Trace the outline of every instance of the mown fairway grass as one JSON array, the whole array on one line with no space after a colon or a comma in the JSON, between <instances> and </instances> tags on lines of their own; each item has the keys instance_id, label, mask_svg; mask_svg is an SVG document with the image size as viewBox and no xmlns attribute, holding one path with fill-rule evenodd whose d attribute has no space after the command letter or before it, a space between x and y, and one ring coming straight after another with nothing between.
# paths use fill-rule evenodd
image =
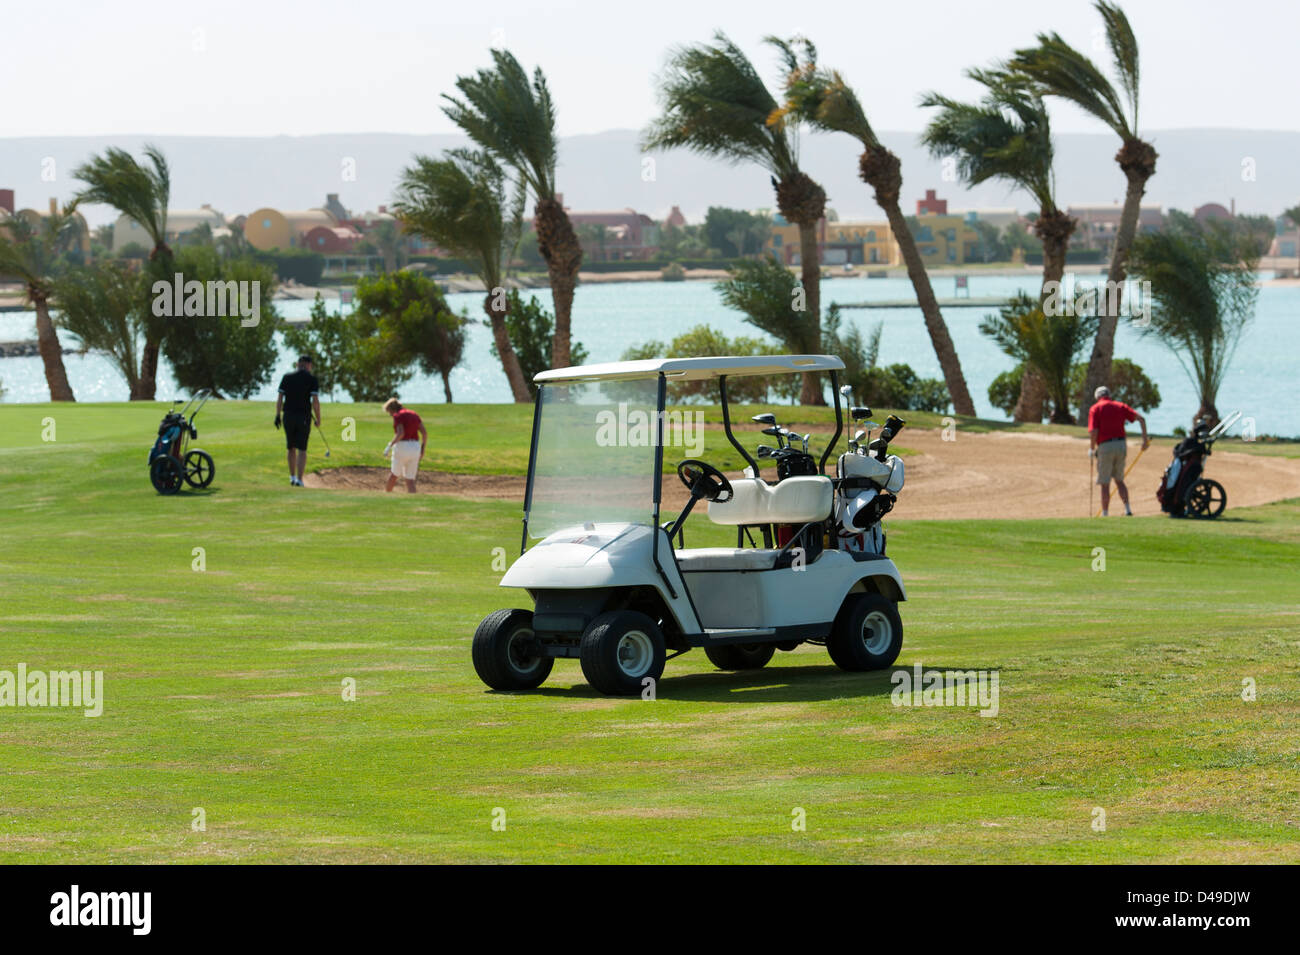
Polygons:
<instances>
[{"instance_id":1,"label":"mown fairway grass","mask_svg":"<svg viewBox=\"0 0 1300 955\"><path fill-rule=\"evenodd\" d=\"M471 668L468 641L480 617L520 598L498 588L492 548L518 553L518 504L290 489L269 405L212 402L197 422L218 467L213 490L161 499L149 486L145 463L162 405L0 406L0 669L103 669L105 712L97 720L68 709L0 709L0 861L655 861L1112 862L1116 861L1300 861L1300 502L1230 511L1214 524L1162 520L890 522L890 548L909 586L902 666L1000 670L1000 714L986 719L973 709L892 707L890 674L843 675L818 647L802 647L755 674L719 674L698 651L669 662L656 702L599 698L587 688L576 662L562 661L538 693L488 693ZM526 464L527 408L426 408L434 445L431 466L449 470L521 472ZM327 407L334 464L377 463L390 428L380 411ZM357 442L342 441L340 419L356 413ZM40 440L44 417L55 418L56 441ZM342 700L343 679L356 679L357 701ZM205 548L206 572L192 570L193 548ZM807 831L792 831L794 808L806 810ZM1240 699L1245 678L1255 680L1257 701ZM196 806L206 813L206 832L190 828ZM505 810L506 831L492 830L494 808ZM1097 548L1105 548L1105 572L1092 570ZM1105 810L1105 832L1093 830L1096 807ZM325 464L314 439L311 468Z\"/></svg>"}]
</instances>

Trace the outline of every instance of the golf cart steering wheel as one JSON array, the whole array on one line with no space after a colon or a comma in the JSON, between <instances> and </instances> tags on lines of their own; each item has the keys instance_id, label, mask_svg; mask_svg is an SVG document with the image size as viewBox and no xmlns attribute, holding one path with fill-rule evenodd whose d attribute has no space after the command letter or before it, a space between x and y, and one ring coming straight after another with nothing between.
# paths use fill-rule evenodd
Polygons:
<instances>
[{"instance_id":1,"label":"golf cart steering wheel","mask_svg":"<svg viewBox=\"0 0 1300 955\"><path fill-rule=\"evenodd\" d=\"M694 498L701 498L713 502L724 503L731 500L734 495L732 486L724 474L708 463L695 459L686 459L677 465L677 474Z\"/></svg>"}]
</instances>

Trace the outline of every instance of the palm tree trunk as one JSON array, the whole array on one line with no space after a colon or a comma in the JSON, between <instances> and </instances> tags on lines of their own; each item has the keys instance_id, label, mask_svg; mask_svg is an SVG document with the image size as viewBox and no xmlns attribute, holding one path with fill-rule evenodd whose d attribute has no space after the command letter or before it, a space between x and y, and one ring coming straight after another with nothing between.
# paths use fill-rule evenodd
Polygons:
<instances>
[{"instance_id":1,"label":"palm tree trunk","mask_svg":"<svg viewBox=\"0 0 1300 955\"><path fill-rule=\"evenodd\" d=\"M1047 299L1052 284L1059 290L1065 271L1069 239L1076 226L1076 221L1057 208L1042 208L1033 229L1043 244L1044 266L1040 305ZM1048 383L1041 370L1027 362L1022 378L1020 396L1013 410L1013 421L1041 423L1049 395ZM1052 423L1073 423L1068 408L1062 406L1059 400L1053 400Z\"/></svg>"},{"instance_id":2,"label":"palm tree trunk","mask_svg":"<svg viewBox=\"0 0 1300 955\"><path fill-rule=\"evenodd\" d=\"M137 382L135 392L130 396L130 400L154 401L156 393L156 377L161 343L157 340L147 336L142 349L140 374Z\"/></svg>"},{"instance_id":3,"label":"palm tree trunk","mask_svg":"<svg viewBox=\"0 0 1300 955\"><path fill-rule=\"evenodd\" d=\"M883 207L905 263L949 392L956 414L973 417L976 412L968 390L956 351L941 313L923 262L898 202L894 200Z\"/></svg>"},{"instance_id":4,"label":"palm tree trunk","mask_svg":"<svg viewBox=\"0 0 1300 955\"><path fill-rule=\"evenodd\" d=\"M489 318L495 345L510 387L513 400L517 403L528 403L532 401L529 389L517 356L510 340L505 318L508 313L508 305L500 311L494 310L493 304L497 296L490 292L485 300L484 308Z\"/></svg>"},{"instance_id":5,"label":"palm tree trunk","mask_svg":"<svg viewBox=\"0 0 1300 955\"><path fill-rule=\"evenodd\" d=\"M799 222L801 266L801 280L804 292L806 313L808 317L807 340L812 342L815 351L820 351L820 259L817 235L817 222ZM826 404L820 377L817 373L804 373L802 377L800 401L803 405L822 406Z\"/></svg>"},{"instance_id":6,"label":"palm tree trunk","mask_svg":"<svg viewBox=\"0 0 1300 955\"><path fill-rule=\"evenodd\" d=\"M49 313L48 302L44 294L28 289L36 314L36 326L38 342L38 350L43 362L45 375L50 392L51 401L61 401L74 402L75 398L69 383L62 357L62 348Z\"/></svg>"},{"instance_id":7,"label":"palm tree trunk","mask_svg":"<svg viewBox=\"0 0 1300 955\"><path fill-rule=\"evenodd\" d=\"M578 273L582 259L582 248L567 214L558 200L553 197L537 201L534 223L538 239L539 251L547 263L555 313L555 334L553 339L551 360L553 368L569 367L571 361L571 314Z\"/></svg>"},{"instance_id":8,"label":"palm tree trunk","mask_svg":"<svg viewBox=\"0 0 1300 955\"><path fill-rule=\"evenodd\" d=\"M1157 153L1147 142L1135 139L1125 143L1115 157L1126 175L1128 182L1124 204L1109 267L1105 294L1099 296L1099 325L1085 379L1082 414L1086 415L1087 407L1096 388L1107 383L1110 375L1123 286L1127 273L1127 262L1132 243L1135 237L1146 183L1155 171Z\"/></svg>"}]
</instances>

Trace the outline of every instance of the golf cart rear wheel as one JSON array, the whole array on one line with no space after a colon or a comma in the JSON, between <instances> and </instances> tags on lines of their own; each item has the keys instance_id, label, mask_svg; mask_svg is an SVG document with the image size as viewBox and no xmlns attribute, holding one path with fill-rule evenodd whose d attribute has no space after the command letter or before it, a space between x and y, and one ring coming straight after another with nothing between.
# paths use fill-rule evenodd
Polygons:
<instances>
[{"instance_id":1,"label":"golf cart rear wheel","mask_svg":"<svg viewBox=\"0 0 1300 955\"><path fill-rule=\"evenodd\" d=\"M150 479L153 486L158 493L169 495L179 492L183 484L183 471L181 463L175 458L168 454L162 454L152 460L150 467Z\"/></svg>"},{"instance_id":2,"label":"golf cart rear wheel","mask_svg":"<svg viewBox=\"0 0 1300 955\"><path fill-rule=\"evenodd\" d=\"M215 474L215 467L212 457L205 451L198 449L194 449L187 452L184 464L184 480L194 488L202 489L210 486Z\"/></svg>"},{"instance_id":3,"label":"golf cart rear wheel","mask_svg":"<svg viewBox=\"0 0 1300 955\"><path fill-rule=\"evenodd\" d=\"M472 641L472 659L477 674L486 685L496 690L515 690L532 689L542 684L550 674L554 662L553 658L537 654L532 612L520 609L503 609L490 614L478 626Z\"/></svg>"},{"instance_id":4,"label":"golf cart rear wheel","mask_svg":"<svg viewBox=\"0 0 1300 955\"><path fill-rule=\"evenodd\" d=\"M769 644L733 644L705 648L705 653L709 660L719 669L737 671L763 668L771 659L775 651L775 645Z\"/></svg>"},{"instance_id":5,"label":"golf cart rear wheel","mask_svg":"<svg viewBox=\"0 0 1300 955\"><path fill-rule=\"evenodd\" d=\"M895 602L880 594L851 594L839 613L827 641L827 648L834 663L843 669L850 671L866 671L883 669L893 664L900 652L903 638L903 628Z\"/></svg>"},{"instance_id":6,"label":"golf cart rear wheel","mask_svg":"<svg viewBox=\"0 0 1300 955\"><path fill-rule=\"evenodd\" d=\"M665 641L657 624L650 617L635 611L622 610L604 613L595 618L584 633L580 646L580 662L583 673L592 688L609 695L633 695L641 692L648 681L656 681L661 677L666 661Z\"/></svg>"},{"instance_id":7,"label":"golf cart rear wheel","mask_svg":"<svg viewBox=\"0 0 1300 955\"><path fill-rule=\"evenodd\" d=\"M1219 482L1209 479L1199 479L1189 490L1185 498L1185 516L1207 519L1218 518L1226 506L1226 491Z\"/></svg>"}]
</instances>

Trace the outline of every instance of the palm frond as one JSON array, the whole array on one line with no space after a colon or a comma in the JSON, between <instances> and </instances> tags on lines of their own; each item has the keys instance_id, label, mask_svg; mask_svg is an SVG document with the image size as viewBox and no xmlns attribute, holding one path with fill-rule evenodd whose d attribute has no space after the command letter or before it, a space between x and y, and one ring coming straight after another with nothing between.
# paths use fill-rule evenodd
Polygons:
<instances>
[{"instance_id":1,"label":"palm frond","mask_svg":"<svg viewBox=\"0 0 1300 955\"><path fill-rule=\"evenodd\" d=\"M1020 77L1004 71L971 69L967 75L984 85L986 92L978 103L963 103L933 92L922 96L921 106L940 110L921 135L921 142L935 157L955 157L959 176L969 185L976 185L992 179L1004 179L1023 187L1033 195L1045 215L1055 210L1053 171L1054 150L1048 113L1039 93Z\"/></svg>"},{"instance_id":2,"label":"palm frond","mask_svg":"<svg viewBox=\"0 0 1300 955\"><path fill-rule=\"evenodd\" d=\"M504 173L487 152L458 149L449 151L441 160L417 155L415 165L404 170L399 181L393 210L408 231L424 236L445 249L475 262L479 276L490 289L499 286L522 224L523 192L517 188L512 199L507 197Z\"/></svg>"},{"instance_id":3,"label":"palm frond","mask_svg":"<svg viewBox=\"0 0 1300 955\"><path fill-rule=\"evenodd\" d=\"M723 32L716 33L713 44L681 47L671 53L665 71L658 80L661 114L645 131L642 148L648 150L683 148L734 163L750 161L764 166L777 180L798 170L794 140L784 125L768 122L779 106L748 58Z\"/></svg>"},{"instance_id":4,"label":"palm frond","mask_svg":"<svg viewBox=\"0 0 1300 955\"><path fill-rule=\"evenodd\" d=\"M1125 114L1124 106L1113 85L1091 60L1073 48L1056 33L1038 35L1038 46L1018 50L1004 66L1007 71L1019 73L1037 84L1042 94L1056 96L1069 100L1110 127L1125 140L1135 135Z\"/></svg>"},{"instance_id":5,"label":"palm frond","mask_svg":"<svg viewBox=\"0 0 1300 955\"><path fill-rule=\"evenodd\" d=\"M555 129L556 113L544 72L538 67L531 79L512 53L505 50L493 50L494 68L481 70L473 76L459 77L456 82L461 98L444 93L444 113L477 144L501 162L515 170L539 199L554 198L558 146Z\"/></svg>"},{"instance_id":6,"label":"palm frond","mask_svg":"<svg viewBox=\"0 0 1300 955\"><path fill-rule=\"evenodd\" d=\"M74 176L87 184L76 194L72 204L93 203L109 205L136 222L148 234L156 250L166 246L167 210L170 199L170 175L166 159L157 147L150 145L144 149L152 168L146 168L127 152L117 147L110 147L101 155L94 156L74 171Z\"/></svg>"},{"instance_id":7,"label":"palm frond","mask_svg":"<svg viewBox=\"0 0 1300 955\"><path fill-rule=\"evenodd\" d=\"M1140 78L1138 44L1127 17L1119 6L1106 0L1097 0L1095 5L1104 22L1107 42L1113 57L1116 71L1128 101L1128 114L1131 131L1136 134L1138 123L1139 82Z\"/></svg>"}]
</instances>

